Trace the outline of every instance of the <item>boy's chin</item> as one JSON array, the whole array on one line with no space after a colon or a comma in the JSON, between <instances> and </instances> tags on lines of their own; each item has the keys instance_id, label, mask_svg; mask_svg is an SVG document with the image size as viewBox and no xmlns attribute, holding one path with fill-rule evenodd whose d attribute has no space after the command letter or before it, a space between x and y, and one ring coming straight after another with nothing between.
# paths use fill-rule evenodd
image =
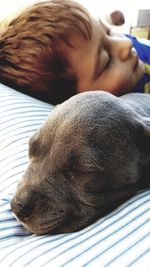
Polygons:
<instances>
[{"instance_id":1,"label":"boy's chin","mask_svg":"<svg viewBox=\"0 0 150 267\"><path fill-rule=\"evenodd\" d=\"M144 63L139 59L137 66L134 72L136 78L135 85L141 80L146 72L146 69Z\"/></svg>"},{"instance_id":2,"label":"boy's chin","mask_svg":"<svg viewBox=\"0 0 150 267\"><path fill-rule=\"evenodd\" d=\"M139 59L139 70L141 74L141 79L143 76L146 72L146 68L144 62Z\"/></svg>"}]
</instances>

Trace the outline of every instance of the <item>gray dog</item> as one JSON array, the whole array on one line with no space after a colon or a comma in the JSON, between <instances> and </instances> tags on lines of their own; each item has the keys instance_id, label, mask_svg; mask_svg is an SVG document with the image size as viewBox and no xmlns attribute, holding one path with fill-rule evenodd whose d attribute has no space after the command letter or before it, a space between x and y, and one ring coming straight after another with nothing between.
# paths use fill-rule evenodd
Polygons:
<instances>
[{"instance_id":1,"label":"gray dog","mask_svg":"<svg viewBox=\"0 0 150 267\"><path fill-rule=\"evenodd\" d=\"M52 233L53 234L77 231L87 226L114 209L138 191L149 186L150 156L150 95L132 93L119 98L112 95L110 93L97 91L98 92L87 92L76 95L56 107L54 111L50 114L48 119L39 130L30 140L29 145L29 151L30 163L21 181L18 185L16 192L11 203L12 208L17 217L28 231L38 234Z\"/></svg>"}]
</instances>

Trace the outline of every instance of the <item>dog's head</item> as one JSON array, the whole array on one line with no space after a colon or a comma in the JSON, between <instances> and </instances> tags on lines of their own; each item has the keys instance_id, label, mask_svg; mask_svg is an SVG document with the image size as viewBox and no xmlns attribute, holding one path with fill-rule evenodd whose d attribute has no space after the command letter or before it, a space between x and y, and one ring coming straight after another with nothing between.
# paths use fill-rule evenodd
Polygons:
<instances>
[{"instance_id":1,"label":"dog's head","mask_svg":"<svg viewBox=\"0 0 150 267\"><path fill-rule=\"evenodd\" d=\"M141 177L142 165L150 160L150 128L143 123L142 119L119 98L105 92L87 92L76 95L57 107L50 115L47 121L31 139L29 143L29 151L30 163L18 187L11 204L14 212L19 219L29 231L39 234L69 232L79 230L93 222L111 210L130 196L137 190L137 185Z\"/></svg>"}]
</instances>

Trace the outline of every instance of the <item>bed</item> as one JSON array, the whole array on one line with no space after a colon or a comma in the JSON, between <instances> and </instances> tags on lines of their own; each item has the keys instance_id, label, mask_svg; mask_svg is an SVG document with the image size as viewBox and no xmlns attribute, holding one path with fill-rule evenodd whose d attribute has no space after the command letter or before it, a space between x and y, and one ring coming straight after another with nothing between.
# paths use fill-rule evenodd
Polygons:
<instances>
[{"instance_id":1,"label":"bed","mask_svg":"<svg viewBox=\"0 0 150 267\"><path fill-rule=\"evenodd\" d=\"M30 137L37 130L47 117L54 107L53 106L23 94L1 84L0 87L0 267L21 267L25 266L36 267L48 266L53 267L59 267L63 266L68 267L94 266L99 267L150 267L150 238L148 234L150 230L150 190L146 190L139 192L132 198L119 207L114 211L88 227L78 232L67 234L37 236L26 231L20 223L16 219L10 207L10 202L17 184L25 170L28 163L28 141Z\"/></svg>"}]
</instances>

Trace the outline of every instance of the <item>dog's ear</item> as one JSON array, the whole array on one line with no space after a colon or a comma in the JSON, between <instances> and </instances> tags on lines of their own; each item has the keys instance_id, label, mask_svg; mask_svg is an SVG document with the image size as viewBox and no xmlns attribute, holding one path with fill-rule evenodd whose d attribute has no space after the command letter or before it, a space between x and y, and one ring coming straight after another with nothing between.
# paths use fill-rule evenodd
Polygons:
<instances>
[{"instance_id":1,"label":"dog's ear","mask_svg":"<svg viewBox=\"0 0 150 267\"><path fill-rule=\"evenodd\" d=\"M138 136L137 144L140 150L141 154L141 163L145 165L149 163L150 161L150 119L146 119L145 118L144 123L140 124L140 128Z\"/></svg>"}]
</instances>

